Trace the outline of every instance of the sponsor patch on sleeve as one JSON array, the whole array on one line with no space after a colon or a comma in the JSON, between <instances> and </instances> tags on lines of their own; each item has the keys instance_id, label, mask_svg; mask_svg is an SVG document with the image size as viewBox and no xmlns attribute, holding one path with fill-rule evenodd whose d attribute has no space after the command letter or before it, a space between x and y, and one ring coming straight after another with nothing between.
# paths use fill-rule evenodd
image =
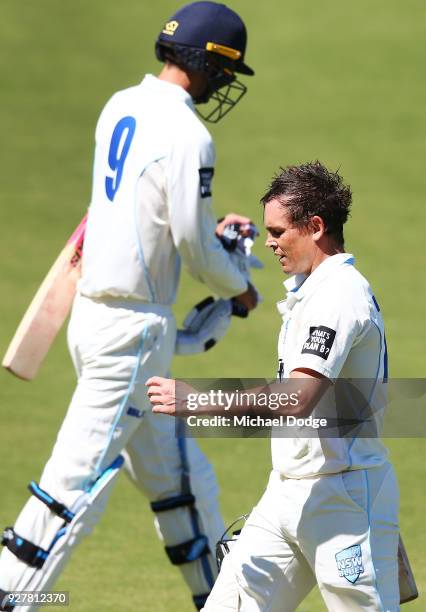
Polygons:
<instances>
[{"instance_id":1,"label":"sponsor patch on sleeve","mask_svg":"<svg viewBox=\"0 0 426 612\"><path fill-rule=\"evenodd\" d=\"M319 326L315 327L310 327L309 336L303 345L302 353L312 354L327 360L329 354L333 344L336 335L336 331L326 326Z\"/></svg>"},{"instance_id":2,"label":"sponsor patch on sleeve","mask_svg":"<svg viewBox=\"0 0 426 612\"><path fill-rule=\"evenodd\" d=\"M200 190L201 198L211 197L212 194L211 189L211 184L214 173L214 167L207 167L199 169L200 183Z\"/></svg>"}]
</instances>

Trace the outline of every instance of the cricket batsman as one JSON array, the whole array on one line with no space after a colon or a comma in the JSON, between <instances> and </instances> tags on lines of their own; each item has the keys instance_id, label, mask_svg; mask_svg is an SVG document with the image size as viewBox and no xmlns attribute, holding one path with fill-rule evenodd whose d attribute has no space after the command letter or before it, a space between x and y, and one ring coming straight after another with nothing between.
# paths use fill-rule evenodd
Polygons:
<instances>
[{"instance_id":1,"label":"cricket batsman","mask_svg":"<svg viewBox=\"0 0 426 612\"><path fill-rule=\"evenodd\" d=\"M218 579L204 608L204 612L293 612L314 586L318 585L327 609L333 612L398 612L400 599L398 584L398 488L394 471L379 435L363 436L353 427L351 435L314 435L307 437L307 427L272 429L272 469L265 492L249 516L240 536L224 559ZM286 168L276 176L262 199L267 237L265 245L273 251L282 272L291 275L285 282L286 298L277 304L283 322L278 340L279 382L272 384L268 390L296 394L297 402L285 403L272 414L308 420L320 416L316 409L333 411L350 406L360 423L380 420L385 406L383 395L388 375L388 358L384 326L379 304L368 282L356 269L354 256L345 251L343 230L350 208L352 193L337 172L330 172L320 161ZM154 376L148 383L154 413L186 415L185 400L176 395L175 382ZM359 393L349 393L338 402L339 381L350 381ZM210 406L205 413L215 414ZM243 411L255 409L253 404Z\"/></svg>"},{"instance_id":2,"label":"cricket batsman","mask_svg":"<svg viewBox=\"0 0 426 612\"><path fill-rule=\"evenodd\" d=\"M218 226L211 204L215 154L212 138L195 113L199 110L206 120L216 122L232 109L247 89L237 76L255 74L244 61L248 33L242 19L227 6L213 2L194 2L179 9L164 25L155 43L156 56L164 65L158 77L147 74L140 84L118 92L105 105L97 123L92 195L85 237L82 272L68 330L68 342L77 375L77 386L50 457L39 480L29 483L30 498L13 525L4 530L0 563L0 610L34 610L38 605L13 596L15 592L50 590L77 544L99 520L123 463L135 484L149 500L169 561L180 569L198 610L203 606L218 573L212 552L224 528L217 501L218 489L212 468L193 440L175 436L175 421L151 413L144 382L154 375L167 376L175 349L176 325L172 310L178 287L181 263L188 267L193 277L221 299L234 299L249 311L256 306L257 292L218 238L229 222L248 227L250 218L229 214Z\"/></svg>"}]
</instances>

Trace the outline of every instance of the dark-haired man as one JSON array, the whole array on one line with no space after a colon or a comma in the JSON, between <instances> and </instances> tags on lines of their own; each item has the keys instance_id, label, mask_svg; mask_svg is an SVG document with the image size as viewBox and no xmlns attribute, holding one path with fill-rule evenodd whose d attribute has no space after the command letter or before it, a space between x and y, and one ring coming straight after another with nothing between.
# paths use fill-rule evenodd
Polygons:
<instances>
[{"instance_id":1,"label":"dark-haired man","mask_svg":"<svg viewBox=\"0 0 426 612\"><path fill-rule=\"evenodd\" d=\"M219 509L217 484L212 468L194 441L175 436L174 422L151 414L143 385L152 374L167 375L175 348L176 328L172 309L178 286L182 261L194 277L221 298L234 298L249 310L256 306L257 293L217 238L227 223L250 223L247 217L229 214L218 226L211 205L215 152L211 136L195 113L195 105L212 102L204 118L216 122L232 109L246 90L236 74L255 74L244 62L247 38L246 27L238 15L223 4L197 1L179 9L164 25L156 41L156 57L165 64L158 77L147 75L139 85L115 93L105 106L97 123L92 196L85 239L82 275L69 326L69 344L78 379L74 396L39 484L30 483L31 496L14 525L5 530L0 565L0 610L32 609L38 606L34 597L24 608L12 597L15 590L37 591L50 589L82 536L88 534L101 515L125 457L128 472L149 501L169 560L180 569L198 609L202 607L218 573L212 551L224 528Z\"/></svg>"},{"instance_id":2,"label":"dark-haired man","mask_svg":"<svg viewBox=\"0 0 426 612\"><path fill-rule=\"evenodd\" d=\"M289 612L294 610L317 582L329 611L397 611L399 607L397 564L398 532L398 491L393 469L387 459L387 452L378 437L361 437L355 432L349 437L314 435L306 438L306 429L294 429L294 437L285 436L277 429L272 436L272 471L265 493L250 515L238 540L224 560L219 577L205 607L204 612ZM382 392L387 376L387 353L383 322L378 304L368 283L355 268L353 256L344 251L343 226L347 219L352 193L337 173L331 172L318 162L285 168L274 180L262 200L267 234L266 246L272 249L283 271L293 276L285 282L287 297L277 305L283 321L278 343L279 377L288 393L297 392L299 399L296 405L286 405L273 413L287 416L306 417L325 407L338 409L336 379L363 381L362 394L375 415L379 415L384 407ZM154 411L173 414L176 405L174 385L169 381L155 378L147 382ZM363 401L355 406L362 420ZM360 396L355 393L346 399L357 403Z\"/></svg>"}]
</instances>

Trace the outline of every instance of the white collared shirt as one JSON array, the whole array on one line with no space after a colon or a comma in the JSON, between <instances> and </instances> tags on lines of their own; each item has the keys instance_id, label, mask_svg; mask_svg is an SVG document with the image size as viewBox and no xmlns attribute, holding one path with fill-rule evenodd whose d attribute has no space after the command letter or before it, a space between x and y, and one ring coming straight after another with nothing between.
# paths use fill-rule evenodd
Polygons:
<instances>
[{"instance_id":1,"label":"white collared shirt","mask_svg":"<svg viewBox=\"0 0 426 612\"><path fill-rule=\"evenodd\" d=\"M216 154L210 134L196 116L190 95L181 87L147 75L140 85L116 93L105 106L97 123L92 195L84 246L83 266L80 290L83 295L96 298L107 296L127 298L170 305L174 302L180 274L181 258L195 278L208 285L211 290L221 297L227 298L245 291L248 283L215 236L216 220L211 207L211 183Z\"/></svg>"},{"instance_id":2,"label":"white collared shirt","mask_svg":"<svg viewBox=\"0 0 426 612\"><path fill-rule=\"evenodd\" d=\"M284 282L287 292L287 299L276 304L284 322L279 335L278 350L281 378L288 378L292 371L299 368L314 370L330 379L359 380L356 385L363 390L363 396L368 395L368 402L380 429L385 401L382 382L387 379L387 355L383 321L377 302L367 281L355 268L353 255L342 253L327 258L308 277L294 276ZM300 437L288 438L275 437L278 431L273 434L272 445L273 467L285 476L295 478L308 477L323 473L334 473L350 469L359 469L383 463L386 458L386 450L378 438L357 437L355 428L353 436L328 438L315 436L308 438ZM314 410L313 416L326 414L340 416L341 402L336 414L337 384L324 397L319 407ZM351 401L358 417L365 417L364 407L354 392L343 407L344 414L349 412Z\"/></svg>"}]
</instances>

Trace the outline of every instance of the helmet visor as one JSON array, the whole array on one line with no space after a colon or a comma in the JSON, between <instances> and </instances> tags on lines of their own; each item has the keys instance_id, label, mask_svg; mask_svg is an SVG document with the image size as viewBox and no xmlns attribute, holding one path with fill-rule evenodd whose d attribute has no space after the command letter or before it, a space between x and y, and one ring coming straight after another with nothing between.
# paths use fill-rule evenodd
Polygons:
<instances>
[{"instance_id":1,"label":"helmet visor","mask_svg":"<svg viewBox=\"0 0 426 612\"><path fill-rule=\"evenodd\" d=\"M229 81L213 91L209 88L207 95L208 103L206 107L201 111L199 107L196 107L196 111L199 116L206 121L212 123L216 123L223 118L226 114L230 112L246 93L247 87L233 76L232 81Z\"/></svg>"}]
</instances>

